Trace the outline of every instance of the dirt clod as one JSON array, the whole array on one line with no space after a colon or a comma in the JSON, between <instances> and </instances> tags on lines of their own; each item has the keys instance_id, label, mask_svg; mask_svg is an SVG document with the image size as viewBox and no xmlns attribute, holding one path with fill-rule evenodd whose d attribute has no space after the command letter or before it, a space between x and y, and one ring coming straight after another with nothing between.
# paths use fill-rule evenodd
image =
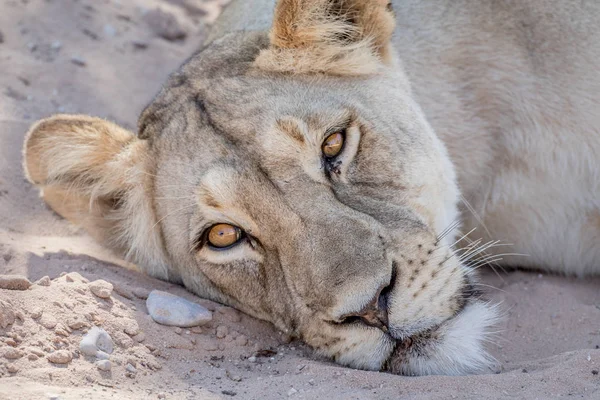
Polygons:
<instances>
[{"instance_id":1,"label":"dirt clod","mask_svg":"<svg viewBox=\"0 0 600 400\"><path fill-rule=\"evenodd\" d=\"M17 290L27 290L31 286L31 282L25 276L19 275L0 275L0 289Z\"/></svg>"},{"instance_id":2,"label":"dirt clod","mask_svg":"<svg viewBox=\"0 0 600 400\"><path fill-rule=\"evenodd\" d=\"M52 353L47 356L48 361L49 361L56 364L67 364L71 361L73 357L71 352L67 350L59 350Z\"/></svg>"}]
</instances>

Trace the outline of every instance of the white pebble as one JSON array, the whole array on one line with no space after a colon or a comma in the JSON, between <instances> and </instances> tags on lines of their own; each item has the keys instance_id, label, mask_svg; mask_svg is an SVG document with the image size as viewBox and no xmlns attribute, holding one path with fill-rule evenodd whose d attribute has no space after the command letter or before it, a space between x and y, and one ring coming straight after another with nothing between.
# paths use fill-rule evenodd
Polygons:
<instances>
[{"instance_id":1,"label":"white pebble","mask_svg":"<svg viewBox=\"0 0 600 400\"><path fill-rule=\"evenodd\" d=\"M185 327L191 327L203 324L212 320L212 313L208 310L198 304L189 301L185 299L166 292L155 290L151 292L146 301L146 305L149 313L153 320L157 323L170 326Z\"/></svg>"},{"instance_id":2,"label":"white pebble","mask_svg":"<svg viewBox=\"0 0 600 400\"><path fill-rule=\"evenodd\" d=\"M113 343L111 338L109 334L103 329L96 327L92 327L86 335L82 339L79 346L81 353L90 356L96 356L99 349L100 350L109 354L113 352Z\"/></svg>"},{"instance_id":3,"label":"white pebble","mask_svg":"<svg viewBox=\"0 0 600 400\"><path fill-rule=\"evenodd\" d=\"M103 371L107 371L111 370L112 366L111 362L108 360L100 360L95 363L95 364L97 367L99 369Z\"/></svg>"}]
</instances>

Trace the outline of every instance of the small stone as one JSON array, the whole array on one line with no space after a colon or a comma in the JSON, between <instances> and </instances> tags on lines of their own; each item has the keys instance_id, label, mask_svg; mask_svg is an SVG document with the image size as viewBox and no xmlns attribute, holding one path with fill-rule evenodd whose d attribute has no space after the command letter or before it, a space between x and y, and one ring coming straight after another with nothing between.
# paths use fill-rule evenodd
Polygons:
<instances>
[{"instance_id":1,"label":"small stone","mask_svg":"<svg viewBox=\"0 0 600 400\"><path fill-rule=\"evenodd\" d=\"M297 392L298 391L294 388L290 388L292 389L289 389L287 393L288 397L290 397L296 394Z\"/></svg>"},{"instance_id":2,"label":"small stone","mask_svg":"<svg viewBox=\"0 0 600 400\"><path fill-rule=\"evenodd\" d=\"M15 347L17 347L18 343L13 339L11 338L9 338L5 340L5 343L10 346Z\"/></svg>"},{"instance_id":3,"label":"small stone","mask_svg":"<svg viewBox=\"0 0 600 400\"><path fill-rule=\"evenodd\" d=\"M37 355L39 357L43 357L45 355L43 351L39 349L34 347L30 347L29 349L28 347L28 351L32 353L33 354Z\"/></svg>"},{"instance_id":4,"label":"small stone","mask_svg":"<svg viewBox=\"0 0 600 400\"><path fill-rule=\"evenodd\" d=\"M113 290L113 285L110 283L103 280L97 280L90 283L89 287L92 293L98 297L104 299L110 298Z\"/></svg>"},{"instance_id":5,"label":"small stone","mask_svg":"<svg viewBox=\"0 0 600 400\"><path fill-rule=\"evenodd\" d=\"M124 319L122 322L124 327L123 329L125 333L131 336L133 336L137 335L140 331L139 325L136 320L127 318L129 319Z\"/></svg>"},{"instance_id":6,"label":"small stone","mask_svg":"<svg viewBox=\"0 0 600 400\"><path fill-rule=\"evenodd\" d=\"M203 348L207 351L214 351L218 350L218 346L214 343L206 343Z\"/></svg>"},{"instance_id":7,"label":"small stone","mask_svg":"<svg viewBox=\"0 0 600 400\"><path fill-rule=\"evenodd\" d=\"M165 393L161 392L159 394L158 392L157 398L160 399L166 399L166 397Z\"/></svg>"},{"instance_id":8,"label":"small stone","mask_svg":"<svg viewBox=\"0 0 600 400\"><path fill-rule=\"evenodd\" d=\"M29 354L27 358L31 361L35 361L39 359L39 357L37 355L33 354Z\"/></svg>"},{"instance_id":9,"label":"small stone","mask_svg":"<svg viewBox=\"0 0 600 400\"><path fill-rule=\"evenodd\" d=\"M31 318L33 319L37 319L41 317L43 312L43 309L39 307L35 307L30 313Z\"/></svg>"},{"instance_id":10,"label":"small stone","mask_svg":"<svg viewBox=\"0 0 600 400\"><path fill-rule=\"evenodd\" d=\"M147 299L150 293L151 292L147 289L142 287L135 287L132 289L132 293L137 297L144 300Z\"/></svg>"},{"instance_id":11,"label":"small stone","mask_svg":"<svg viewBox=\"0 0 600 400\"><path fill-rule=\"evenodd\" d=\"M248 358L248 361L252 363L255 363L257 360L258 359L254 356L252 356Z\"/></svg>"},{"instance_id":12,"label":"small stone","mask_svg":"<svg viewBox=\"0 0 600 400\"><path fill-rule=\"evenodd\" d=\"M70 272L65 275L65 280L68 282L73 282L88 283L88 280L82 276L82 275L77 272Z\"/></svg>"},{"instance_id":13,"label":"small stone","mask_svg":"<svg viewBox=\"0 0 600 400\"><path fill-rule=\"evenodd\" d=\"M179 335L181 335L182 331L183 332L182 328L178 327L176 328L175 328L174 332Z\"/></svg>"},{"instance_id":14,"label":"small stone","mask_svg":"<svg viewBox=\"0 0 600 400\"><path fill-rule=\"evenodd\" d=\"M100 350L106 353L111 354L113 351L113 343L111 338L109 334L103 329L94 326L90 330L81 340L79 348L82 353L89 356L95 356L98 350Z\"/></svg>"},{"instance_id":15,"label":"small stone","mask_svg":"<svg viewBox=\"0 0 600 400\"><path fill-rule=\"evenodd\" d=\"M8 359L12 360L21 358L24 354L21 350L14 348L10 347L4 352L4 356L7 360Z\"/></svg>"},{"instance_id":16,"label":"small stone","mask_svg":"<svg viewBox=\"0 0 600 400\"><path fill-rule=\"evenodd\" d=\"M108 24L107 24L103 26L104 35L107 37L112 37L116 36L117 32L117 30L112 25Z\"/></svg>"},{"instance_id":17,"label":"small stone","mask_svg":"<svg viewBox=\"0 0 600 400\"><path fill-rule=\"evenodd\" d=\"M8 303L4 301L0 300L0 328L5 329L10 325L14 323L16 318L15 313L12 306Z\"/></svg>"},{"instance_id":18,"label":"small stone","mask_svg":"<svg viewBox=\"0 0 600 400\"><path fill-rule=\"evenodd\" d=\"M597 370L593 370L591 371L593 375L599 375L599 371Z\"/></svg>"},{"instance_id":19,"label":"small stone","mask_svg":"<svg viewBox=\"0 0 600 400\"><path fill-rule=\"evenodd\" d=\"M13 364L9 364L7 367L7 371L10 373L15 373L19 371L19 368Z\"/></svg>"},{"instance_id":20,"label":"small stone","mask_svg":"<svg viewBox=\"0 0 600 400\"><path fill-rule=\"evenodd\" d=\"M166 292L155 290L151 292L146 301L146 305L150 315L155 322L165 325L183 327L192 327L212 321L212 313L203 307L197 304Z\"/></svg>"},{"instance_id":21,"label":"small stone","mask_svg":"<svg viewBox=\"0 0 600 400\"><path fill-rule=\"evenodd\" d=\"M55 327L54 332L58 335L66 337L70 335L70 333L68 329L63 325L61 324L57 324L56 329Z\"/></svg>"},{"instance_id":22,"label":"small stone","mask_svg":"<svg viewBox=\"0 0 600 400\"><path fill-rule=\"evenodd\" d=\"M113 335L114 339L117 344L124 348L128 348L133 347L136 343L129 336L122 332L118 331L117 331L113 333Z\"/></svg>"},{"instance_id":23,"label":"small stone","mask_svg":"<svg viewBox=\"0 0 600 400\"><path fill-rule=\"evenodd\" d=\"M56 326L58 322L56 318L50 314L43 314L40 320L40 324L43 326L48 329L54 329Z\"/></svg>"},{"instance_id":24,"label":"small stone","mask_svg":"<svg viewBox=\"0 0 600 400\"><path fill-rule=\"evenodd\" d=\"M127 371L133 374L137 373L137 369L132 365L129 363L128 363L125 368Z\"/></svg>"},{"instance_id":25,"label":"small stone","mask_svg":"<svg viewBox=\"0 0 600 400\"><path fill-rule=\"evenodd\" d=\"M201 327L197 326L191 328L191 332L197 334L201 334L203 333L203 329Z\"/></svg>"},{"instance_id":26,"label":"small stone","mask_svg":"<svg viewBox=\"0 0 600 400\"><path fill-rule=\"evenodd\" d=\"M145 334L142 332L141 332L131 338L134 338L132 339L139 343L144 341L145 339Z\"/></svg>"},{"instance_id":27,"label":"small stone","mask_svg":"<svg viewBox=\"0 0 600 400\"><path fill-rule=\"evenodd\" d=\"M66 350L57 350L47 356L48 361L58 364L68 364L72 359L72 353Z\"/></svg>"},{"instance_id":28,"label":"small stone","mask_svg":"<svg viewBox=\"0 0 600 400\"><path fill-rule=\"evenodd\" d=\"M221 393L228 396L236 396L237 392L229 390L222 390Z\"/></svg>"},{"instance_id":29,"label":"small stone","mask_svg":"<svg viewBox=\"0 0 600 400\"><path fill-rule=\"evenodd\" d=\"M315 383L314 379L310 379L308 382L309 384L314 386L315 384Z\"/></svg>"},{"instance_id":30,"label":"small stone","mask_svg":"<svg viewBox=\"0 0 600 400\"><path fill-rule=\"evenodd\" d=\"M99 360L108 360L110 357L110 355L104 351L98 350L96 353L96 358Z\"/></svg>"},{"instance_id":31,"label":"small stone","mask_svg":"<svg viewBox=\"0 0 600 400\"><path fill-rule=\"evenodd\" d=\"M48 277L50 276L44 276L35 282L36 285L47 287L50 286L51 282L51 279Z\"/></svg>"},{"instance_id":32,"label":"small stone","mask_svg":"<svg viewBox=\"0 0 600 400\"><path fill-rule=\"evenodd\" d=\"M112 365L110 361L105 359L104 360L100 360L95 362L96 367L100 370L105 371L110 371L112 367Z\"/></svg>"},{"instance_id":33,"label":"small stone","mask_svg":"<svg viewBox=\"0 0 600 400\"><path fill-rule=\"evenodd\" d=\"M119 284L114 284L114 291L123 297L129 300L133 299L134 296L129 287L125 285Z\"/></svg>"},{"instance_id":34,"label":"small stone","mask_svg":"<svg viewBox=\"0 0 600 400\"><path fill-rule=\"evenodd\" d=\"M174 15L157 8L157 9L147 12L144 17L151 30L158 36L169 41L183 40L187 35L186 31L182 28L177 19Z\"/></svg>"},{"instance_id":35,"label":"small stone","mask_svg":"<svg viewBox=\"0 0 600 400\"><path fill-rule=\"evenodd\" d=\"M226 335L227 337L227 333L229 333L229 328L228 328L224 325L219 325L217 328L217 338L219 339L223 339Z\"/></svg>"},{"instance_id":36,"label":"small stone","mask_svg":"<svg viewBox=\"0 0 600 400\"><path fill-rule=\"evenodd\" d=\"M67 321L67 324L70 329L76 330L80 330L80 329L89 327L89 325L86 321L82 319L82 317L77 316Z\"/></svg>"},{"instance_id":37,"label":"small stone","mask_svg":"<svg viewBox=\"0 0 600 400\"><path fill-rule=\"evenodd\" d=\"M81 67L85 67L87 64L87 63L84 58L80 57L82 56L75 55L71 57L71 62L76 65Z\"/></svg>"},{"instance_id":38,"label":"small stone","mask_svg":"<svg viewBox=\"0 0 600 400\"><path fill-rule=\"evenodd\" d=\"M31 282L24 276L20 275L0 275L0 289L15 290L27 290L31 286Z\"/></svg>"}]
</instances>

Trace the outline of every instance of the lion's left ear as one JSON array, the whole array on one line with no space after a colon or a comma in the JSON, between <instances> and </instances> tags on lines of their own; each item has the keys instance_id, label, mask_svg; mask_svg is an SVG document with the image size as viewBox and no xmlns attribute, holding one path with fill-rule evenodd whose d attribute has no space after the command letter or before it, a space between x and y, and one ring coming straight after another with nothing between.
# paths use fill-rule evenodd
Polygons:
<instances>
[{"instance_id":1,"label":"lion's left ear","mask_svg":"<svg viewBox=\"0 0 600 400\"><path fill-rule=\"evenodd\" d=\"M167 273L159 235L153 228L155 218L151 205L151 184L149 170L149 150L147 142L139 139L132 133L107 120L80 115L56 115L35 123L26 136L24 147L24 166L28 180L39 188L45 201L58 213L86 230L97 240L123 257L137 263L151 275L165 279L169 278Z\"/></svg>"},{"instance_id":2,"label":"lion's left ear","mask_svg":"<svg viewBox=\"0 0 600 400\"><path fill-rule=\"evenodd\" d=\"M275 10L274 20L270 35L270 47L262 51L256 61L257 66L264 70L292 73L324 73L336 75L358 75L376 72L382 64L392 64L390 41L395 25L395 21L390 0L278 0Z\"/></svg>"}]
</instances>

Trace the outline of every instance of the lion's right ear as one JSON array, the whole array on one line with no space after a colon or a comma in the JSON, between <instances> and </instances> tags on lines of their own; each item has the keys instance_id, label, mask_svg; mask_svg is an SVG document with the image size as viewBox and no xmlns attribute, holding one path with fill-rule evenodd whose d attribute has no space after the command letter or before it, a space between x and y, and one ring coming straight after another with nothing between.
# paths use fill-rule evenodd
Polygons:
<instances>
[{"instance_id":1,"label":"lion's right ear","mask_svg":"<svg viewBox=\"0 0 600 400\"><path fill-rule=\"evenodd\" d=\"M273 25L269 34L270 47L261 51L255 63L257 67L264 70L296 74L319 73L338 75L362 75L377 72L381 65L394 65L390 41L395 27L395 19L391 6L391 0L278 0L275 8Z\"/></svg>"},{"instance_id":2,"label":"lion's right ear","mask_svg":"<svg viewBox=\"0 0 600 400\"><path fill-rule=\"evenodd\" d=\"M57 115L40 121L33 125L26 137L24 147L24 163L27 179L41 189L42 197L56 212L85 229L96 239L122 256L137 263L151 275L168 280L160 237L154 230L155 218L151 205L151 187L148 143L115 124L102 119L79 115Z\"/></svg>"}]
</instances>

